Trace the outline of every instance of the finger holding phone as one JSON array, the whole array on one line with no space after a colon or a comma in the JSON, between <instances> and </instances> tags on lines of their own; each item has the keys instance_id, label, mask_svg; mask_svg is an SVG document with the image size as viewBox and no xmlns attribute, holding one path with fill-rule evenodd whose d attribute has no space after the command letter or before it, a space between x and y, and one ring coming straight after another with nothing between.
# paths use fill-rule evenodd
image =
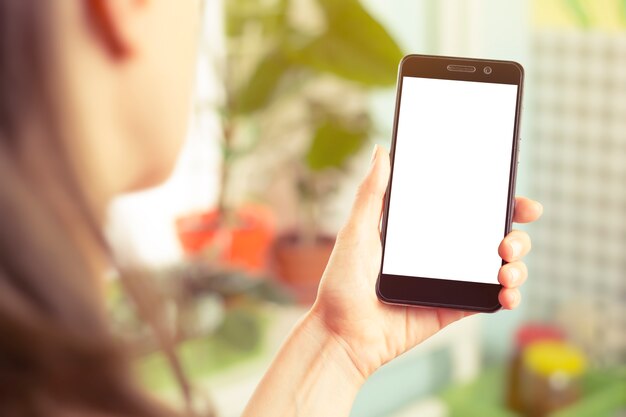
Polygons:
<instances>
[{"instance_id":1,"label":"finger holding phone","mask_svg":"<svg viewBox=\"0 0 626 417\"><path fill-rule=\"evenodd\" d=\"M382 303L377 297L374 288L380 271L381 245L379 226L387 180L390 170L388 154L383 148L376 148L375 157L369 172L359 189L350 218L338 236L338 240L322 280L316 302L309 316L338 338L351 356L353 362L365 379L382 365L418 344L451 323L474 313L467 311L436 307L415 307ZM527 270L522 258L530 249L530 239L524 231L513 231L493 250L499 252L507 263L495 273L501 287L498 296L503 309L513 309L519 305L521 298L518 288L526 280ZM513 218L515 222L526 223L534 221L540 217L543 209L539 203L523 197L516 197ZM449 260L454 263L456 253L448 252ZM464 216L463 210L459 210L459 216Z\"/></svg>"}]
</instances>

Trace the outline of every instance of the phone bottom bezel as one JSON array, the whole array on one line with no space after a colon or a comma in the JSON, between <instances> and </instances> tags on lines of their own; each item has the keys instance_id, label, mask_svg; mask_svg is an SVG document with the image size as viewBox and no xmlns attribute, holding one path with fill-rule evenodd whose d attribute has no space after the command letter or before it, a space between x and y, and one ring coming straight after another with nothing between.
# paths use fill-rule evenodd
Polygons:
<instances>
[{"instance_id":1,"label":"phone bottom bezel","mask_svg":"<svg viewBox=\"0 0 626 417\"><path fill-rule=\"evenodd\" d=\"M377 296L383 303L410 306L438 307L470 311L487 312L495 312L502 308L498 300L498 295L502 287L500 284L493 284L429 278L381 274L376 285Z\"/></svg>"}]
</instances>

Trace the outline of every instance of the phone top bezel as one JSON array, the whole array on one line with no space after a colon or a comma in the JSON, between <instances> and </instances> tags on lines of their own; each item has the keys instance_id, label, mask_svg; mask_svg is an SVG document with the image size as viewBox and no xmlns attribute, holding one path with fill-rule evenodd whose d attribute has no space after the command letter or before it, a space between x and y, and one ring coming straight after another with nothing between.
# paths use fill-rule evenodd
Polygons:
<instances>
[{"instance_id":1,"label":"phone top bezel","mask_svg":"<svg viewBox=\"0 0 626 417\"><path fill-rule=\"evenodd\" d=\"M497 311L502 307L498 299L498 295L502 286L498 284L480 283L421 277L403 276L382 273L385 251L387 219L393 173L397 132L403 77L407 76L440 79L517 85L518 88L509 178L509 190L505 225L503 237L511 231L518 160L519 136L523 90L524 69L519 63L511 61L423 55L406 55L399 64L392 142L390 153L391 163L391 174L385 199L381 231L382 255L378 279L376 285L376 292L379 299L384 303L417 306L451 308L470 311L491 312ZM475 66L476 72L449 71L448 65ZM492 68L491 74L486 74L482 69L487 66Z\"/></svg>"}]
</instances>

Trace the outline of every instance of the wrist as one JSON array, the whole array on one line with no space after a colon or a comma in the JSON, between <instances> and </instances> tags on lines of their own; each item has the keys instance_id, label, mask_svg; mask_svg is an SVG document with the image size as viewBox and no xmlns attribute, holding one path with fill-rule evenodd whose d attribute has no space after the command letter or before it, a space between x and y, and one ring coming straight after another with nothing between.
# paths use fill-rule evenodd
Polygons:
<instances>
[{"instance_id":1,"label":"wrist","mask_svg":"<svg viewBox=\"0 0 626 417\"><path fill-rule=\"evenodd\" d=\"M363 384L370 374L367 367L363 367L356 354L347 342L339 335L331 329L324 323L323 319L312 310L305 315L299 326L300 330L310 341L310 343L318 349L322 357L331 362L340 370L351 384L358 388Z\"/></svg>"},{"instance_id":2,"label":"wrist","mask_svg":"<svg viewBox=\"0 0 626 417\"><path fill-rule=\"evenodd\" d=\"M358 392L365 379L355 366L342 343L326 327L313 313L307 313L295 327L281 348L249 403L244 413L245 417L290 416L313 417L331 415L348 416Z\"/></svg>"}]
</instances>

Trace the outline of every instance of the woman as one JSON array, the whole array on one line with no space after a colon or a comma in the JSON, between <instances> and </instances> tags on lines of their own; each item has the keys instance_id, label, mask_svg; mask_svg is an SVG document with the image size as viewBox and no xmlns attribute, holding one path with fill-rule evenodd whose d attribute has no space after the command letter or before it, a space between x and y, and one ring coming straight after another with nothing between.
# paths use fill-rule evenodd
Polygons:
<instances>
[{"instance_id":1,"label":"woman","mask_svg":"<svg viewBox=\"0 0 626 417\"><path fill-rule=\"evenodd\" d=\"M184 136L192 83L198 6L194 0L66 0L62 1L0 0L0 216L2 223L0 238L0 416L158 416L170 413L143 394L133 380L126 354L109 332L102 302L102 275L111 262L100 230L108 202L117 194L156 185L170 174ZM373 291L381 254L378 224L390 167L387 152L375 147L370 168L358 191L350 217L341 232L321 283L317 301L288 338L247 407L245 416L347 416L359 387L377 368L467 314L451 310L396 307L380 304ZM502 241L498 252L507 262L497 277L503 285L499 300L506 309L514 308L520 303L519 287L528 273L520 259L531 249L528 235L515 230ZM538 219L542 207L529 199L517 198L514 218L518 223Z\"/></svg>"}]
</instances>

